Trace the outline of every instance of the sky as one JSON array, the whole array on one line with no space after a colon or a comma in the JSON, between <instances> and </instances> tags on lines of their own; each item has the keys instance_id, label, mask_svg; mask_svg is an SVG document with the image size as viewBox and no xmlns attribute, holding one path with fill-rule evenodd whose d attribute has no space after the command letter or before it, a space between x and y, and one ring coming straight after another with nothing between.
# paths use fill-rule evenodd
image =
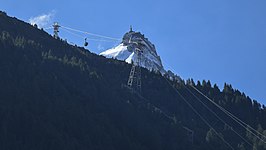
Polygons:
<instances>
[{"instance_id":1,"label":"sky","mask_svg":"<svg viewBox=\"0 0 266 150\"><path fill-rule=\"evenodd\" d=\"M50 0L25 0L21 1L11 0L0 0L0 10L5 11L10 15L30 23L36 23L40 27L47 28L56 22L65 27L119 39L129 30L129 26L133 25L133 30L142 32L155 46L165 68L173 71L184 79L192 78L195 80L210 80L212 84L216 83L222 90L225 82L261 103L266 104L266 8L266 0L136 0L132 1L124 0L61 0L54 1ZM103 51L119 44L119 41L109 40L79 33L72 31L70 32L62 28L60 31L59 36L72 44L83 45L85 36L88 38L89 45L87 48L91 51L98 54ZM47 29L47 32L52 33L51 29Z\"/></svg>"}]
</instances>

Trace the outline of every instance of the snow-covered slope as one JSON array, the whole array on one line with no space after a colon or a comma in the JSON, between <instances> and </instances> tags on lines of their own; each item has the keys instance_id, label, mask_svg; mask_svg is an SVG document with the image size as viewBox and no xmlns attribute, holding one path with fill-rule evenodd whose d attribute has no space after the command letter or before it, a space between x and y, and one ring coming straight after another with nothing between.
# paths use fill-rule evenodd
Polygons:
<instances>
[{"instance_id":1,"label":"snow-covered slope","mask_svg":"<svg viewBox=\"0 0 266 150\"><path fill-rule=\"evenodd\" d=\"M163 74L167 73L166 72L163 66L160 58L157 54L155 47L148 39L144 37L144 35L139 32L135 32L131 30L125 34L123 38L123 40L118 46L100 53L100 55L104 56L108 58L115 58L117 59L126 61L128 63L136 62L137 56L135 50L136 47L140 48L143 52L141 56L141 66L150 70L153 70L161 72Z\"/></svg>"}]
</instances>

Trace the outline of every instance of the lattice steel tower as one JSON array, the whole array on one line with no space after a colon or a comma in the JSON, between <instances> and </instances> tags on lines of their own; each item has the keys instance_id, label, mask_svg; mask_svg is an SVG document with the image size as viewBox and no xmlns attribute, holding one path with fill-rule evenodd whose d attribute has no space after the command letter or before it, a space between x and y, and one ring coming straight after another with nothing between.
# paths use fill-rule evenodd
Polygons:
<instances>
[{"instance_id":1,"label":"lattice steel tower","mask_svg":"<svg viewBox=\"0 0 266 150\"><path fill-rule=\"evenodd\" d=\"M54 38L57 39L59 38L58 32L59 34L59 30L60 24L59 26L58 22L56 22L53 24L54 32Z\"/></svg>"},{"instance_id":2,"label":"lattice steel tower","mask_svg":"<svg viewBox=\"0 0 266 150\"><path fill-rule=\"evenodd\" d=\"M139 47L138 43L136 42L133 43L136 44L134 54L135 52L137 57L135 62L132 62L132 66L129 77L128 82L128 86L132 91L137 92L140 94L141 92L141 64L140 66L141 62L141 56L143 52Z\"/></svg>"}]
</instances>

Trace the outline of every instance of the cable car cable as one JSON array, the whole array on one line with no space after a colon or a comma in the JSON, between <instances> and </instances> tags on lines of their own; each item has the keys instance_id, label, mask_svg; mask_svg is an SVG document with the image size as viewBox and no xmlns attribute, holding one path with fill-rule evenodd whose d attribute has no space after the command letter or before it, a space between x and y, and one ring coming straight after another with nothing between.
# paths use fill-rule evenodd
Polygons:
<instances>
[{"instance_id":1,"label":"cable car cable","mask_svg":"<svg viewBox=\"0 0 266 150\"><path fill-rule=\"evenodd\" d=\"M91 41L106 42L118 42L113 40L98 39L93 38L89 38L85 36L83 36L79 34L72 32L64 28L62 28L63 30L77 37L84 39L85 39L86 37L87 41Z\"/></svg>"},{"instance_id":2,"label":"cable car cable","mask_svg":"<svg viewBox=\"0 0 266 150\"><path fill-rule=\"evenodd\" d=\"M242 136L236 131L227 123L222 118L217 115L219 114L217 114L211 109L203 102L193 93L192 92L188 87L185 86L187 85L184 85L185 89L198 100L201 104L213 114L222 122L229 127L230 127L231 130L244 141L249 145L252 147L254 146L249 142Z\"/></svg>"},{"instance_id":3,"label":"cable car cable","mask_svg":"<svg viewBox=\"0 0 266 150\"><path fill-rule=\"evenodd\" d=\"M168 80L168 78L167 80L164 76L164 78L167 82L174 90L181 98L193 111L193 112L197 114L200 118L208 127L214 131L214 132L226 145L233 150L234 150L234 149L231 144L226 141L212 126L197 110L191 105L179 91L175 88L171 84Z\"/></svg>"},{"instance_id":4,"label":"cable car cable","mask_svg":"<svg viewBox=\"0 0 266 150\"><path fill-rule=\"evenodd\" d=\"M115 38L107 36L96 34L84 31L78 30L79 29L74 29L69 27L61 26L63 28L77 32L78 32L90 35L103 38L114 40L119 41L121 41L121 39L117 38Z\"/></svg>"},{"instance_id":5,"label":"cable car cable","mask_svg":"<svg viewBox=\"0 0 266 150\"><path fill-rule=\"evenodd\" d=\"M231 113L216 103L200 91L195 87L191 85L190 85L191 87L203 96L217 107L223 112L231 118L241 126L246 129L251 129L253 131L252 133L250 130L246 130L263 142L266 143L262 138L255 134L256 133L259 134L261 136L266 139L266 136L260 133L250 126L244 122L240 119L235 116ZM255 132L254 134L253 132Z\"/></svg>"}]
</instances>

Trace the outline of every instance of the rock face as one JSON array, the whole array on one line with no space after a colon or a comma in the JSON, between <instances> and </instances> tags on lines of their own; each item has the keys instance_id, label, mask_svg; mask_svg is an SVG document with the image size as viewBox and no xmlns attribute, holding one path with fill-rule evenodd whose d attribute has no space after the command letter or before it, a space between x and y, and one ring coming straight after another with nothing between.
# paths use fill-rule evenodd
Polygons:
<instances>
[{"instance_id":1,"label":"rock face","mask_svg":"<svg viewBox=\"0 0 266 150\"><path fill-rule=\"evenodd\" d=\"M122 41L118 46L100 53L100 55L104 56L108 58L115 58L117 59L126 61L128 63L136 62L137 56L137 52L136 54L135 48L138 47L142 52L140 65L143 67L149 69L147 70L152 70L162 72L160 73L165 74L166 72L162 64L161 60L156 51L155 45L151 43L148 39L144 37L144 35L139 32L132 31L132 29L130 29L130 31L125 34Z\"/></svg>"}]
</instances>

